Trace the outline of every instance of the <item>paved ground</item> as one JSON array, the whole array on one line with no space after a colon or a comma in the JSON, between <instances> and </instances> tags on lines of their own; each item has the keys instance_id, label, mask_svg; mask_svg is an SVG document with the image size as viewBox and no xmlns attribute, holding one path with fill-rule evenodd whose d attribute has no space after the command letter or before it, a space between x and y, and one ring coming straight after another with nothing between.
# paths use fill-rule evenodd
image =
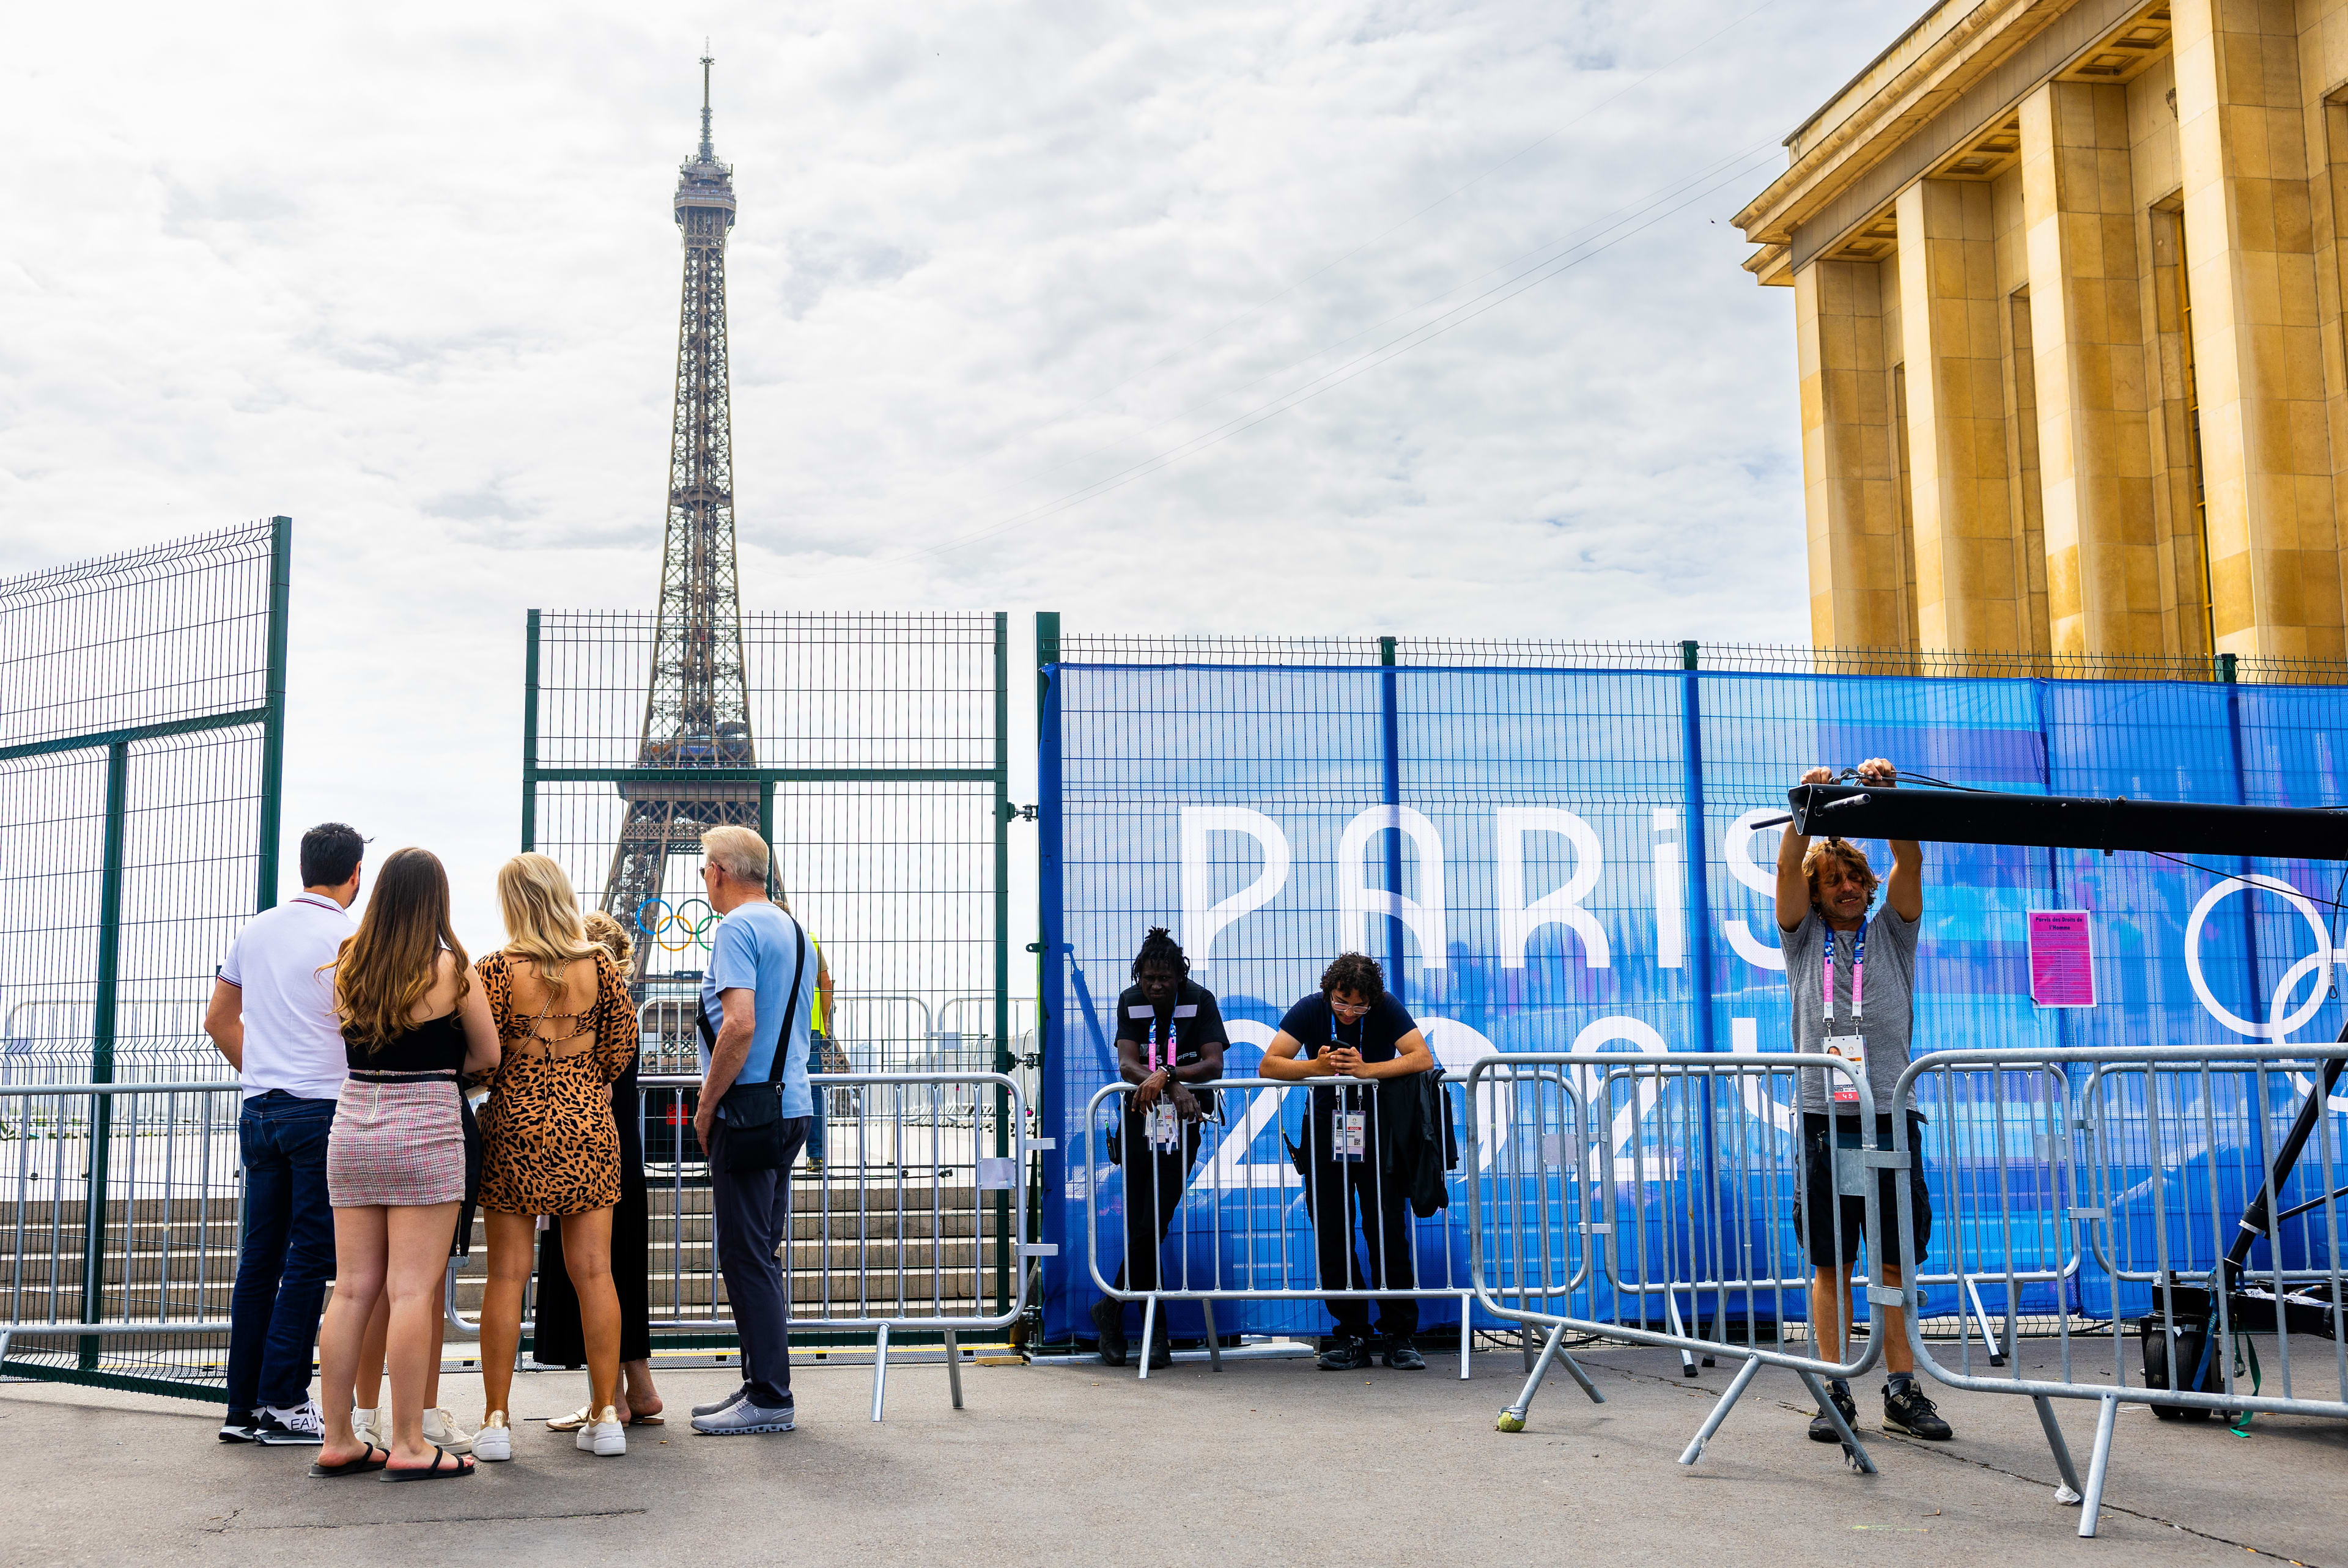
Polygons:
<instances>
[{"instance_id":1,"label":"paved ground","mask_svg":"<svg viewBox=\"0 0 2348 1568\"><path fill-rule=\"evenodd\" d=\"M1882 1474L1861 1479L1801 1435L1809 1409L1791 1378L1766 1371L1696 1469L1673 1462L1730 1374L1725 1367L1684 1383L1667 1354L1615 1348L1583 1355L1609 1403L1593 1408L1562 1377L1551 1382L1520 1436L1492 1430L1519 1368L1514 1355L1480 1355L1469 1383L1440 1358L1427 1374L1321 1375L1305 1361L1179 1365L1145 1383L1094 1367L989 1367L966 1370L967 1410L949 1409L942 1368L893 1370L887 1424L868 1421L869 1370L833 1367L801 1372L798 1433L727 1440L695 1438L680 1421L601 1461L532 1427L512 1461L462 1482L402 1487L304 1480L305 1451L221 1446L211 1436L217 1412L183 1402L36 1384L0 1386L0 1560L11 1563L167 1562L174 1565L376 1563L995 1563L1486 1564L1571 1557L1613 1563L2219 1563L2262 1557L2348 1568L2348 1425L2261 1418L2250 1440L2124 1412L2099 1542L2076 1539L2077 1511L2055 1505L2053 1465L2025 1400L1944 1396L1959 1440L1936 1447L1867 1431ZM577 1401L576 1375L539 1374L518 1380L518 1412L542 1418ZM716 1370L663 1374L673 1411L726 1389L732 1377ZM2065 1424L2084 1467L2094 1410L2069 1409ZM470 1418L479 1394L452 1378L450 1402ZM1861 1389L1870 1430L1879 1377Z\"/></svg>"}]
</instances>

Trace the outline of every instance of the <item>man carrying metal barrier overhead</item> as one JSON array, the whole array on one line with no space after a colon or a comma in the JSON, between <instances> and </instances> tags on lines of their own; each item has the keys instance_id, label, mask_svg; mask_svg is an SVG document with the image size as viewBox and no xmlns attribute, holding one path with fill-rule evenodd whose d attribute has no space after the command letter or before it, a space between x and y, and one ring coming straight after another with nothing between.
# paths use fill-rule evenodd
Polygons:
<instances>
[{"instance_id":1,"label":"man carrying metal barrier overhead","mask_svg":"<svg viewBox=\"0 0 2348 1568\"><path fill-rule=\"evenodd\" d=\"M1863 1114L1872 1112L1880 1147L1891 1147L1895 1087L1910 1059L1915 959L1923 905L1921 851L1914 840L1892 840L1893 865L1881 913L1868 917L1879 883L1863 851L1837 837L1817 842L1788 826L1780 843L1776 893L1797 1052L1837 1055L1859 1069L1865 1089L1816 1069L1799 1074L1807 1199L1795 1216L1798 1235L1805 1212L1811 1217L1804 1245L1814 1269L1809 1306L1818 1356L1841 1361L1852 1275L1864 1229L1864 1203L1856 1196L1836 1197L1835 1147L1860 1147ZM1900 1308L1885 1313L1885 1428L1935 1440L1950 1439L1952 1430L1918 1385ZM1932 1218L1914 1125L1921 1117L1910 1108L1914 1255L1921 1258L1929 1242ZM1898 1210L1893 1172L1880 1173L1879 1224L1895 1251ZM1896 769L1879 757L1858 769L1861 783L1884 789L1896 785ZM1846 1380L1836 1378L1828 1394L1848 1423L1857 1421L1857 1409ZM1879 1282L1898 1286L1907 1256L1871 1259ZM1809 1424L1808 1437L1822 1443L1840 1440L1833 1422L1822 1409ZM1803 774L1804 784L1831 784L1836 774L1822 766Z\"/></svg>"},{"instance_id":2,"label":"man carrying metal barrier overhead","mask_svg":"<svg viewBox=\"0 0 2348 1568\"><path fill-rule=\"evenodd\" d=\"M1125 1260L1113 1282L1117 1288L1146 1292L1159 1287L1159 1252L1199 1154L1203 1120L1214 1112L1215 1093L1199 1086L1220 1077L1228 1039L1214 994L1189 978L1189 962L1166 927L1150 927L1132 964L1133 984L1118 996L1117 1047L1121 1077L1137 1087L1129 1098L1115 1153L1125 1180ZM1128 1357L1123 1299L1104 1296L1090 1309L1104 1364L1121 1368ZM1169 1329L1161 1315L1147 1351L1152 1369L1170 1363Z\"/></svg>"},{"instance_id":3,"label":"man carrying metal barrier overhead","mask_svg":"<svg viewBox=\"0 0 2348 1568\"><path fill-rule=\"evenodd\" d=\"M1346 952L1327 966L1318 990L1292 1006L1262 1058L1262 1076L1292 1081L1335 1079L1334 1085L1314 1089L1298 1165L1305 1179L1323 1288L1408 1290L1415 1286L1409 1174L1387 1160L1385 1143L1405 1134L1400 1122L1382 1134L1379 1096L1370 1081L1394 1080L1434 1069L1429 1045L1406 1009L1385 989L1381 966L1365 955ZM1335 1341L1317 1360L1323 1370L1354 1370L1370 1364L1375 1355L1368 1301L1358 1296L1328 1298L1325 1303L1337 1325ZM1412 1342L1419 1312L1415 1296L1384 1297L1377 1324L1385 1364L1395 1369L1425 1370L1426 1362ZM1366 1282L1352 1245L1355 1194L1371 1257Z\"/></svg>"}]
</instances>

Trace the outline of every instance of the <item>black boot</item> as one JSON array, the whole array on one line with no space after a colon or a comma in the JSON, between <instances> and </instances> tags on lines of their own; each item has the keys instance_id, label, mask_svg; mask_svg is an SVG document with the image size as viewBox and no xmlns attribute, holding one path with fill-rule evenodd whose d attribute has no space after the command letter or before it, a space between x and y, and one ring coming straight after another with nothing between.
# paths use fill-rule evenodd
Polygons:
<instances>
[{"instance_id":1,"label":"black boot","mask_svg":"<svg viewBox=\"0 0 2348 1568\"><path fill-rule=\"evenodd\" d=\"M1128 1363L1128 1347L1123 1326L1124 1302L1116 1298L1103 1297L1096 1302L1090 1309L1090 1316L1097 1333L1099 1352L1103 1364L1119 1368Z\"/></svg>"},{"instance_id":2,"label":"black boot","mask_svg":"<svg viewBox=\"0 0 2348 1568\"><path fill-rule=\"evenodd\" d=\"M1341 1332L1335 1337L1330 1348L1317 1357L1317 1367L1323 1370L1347 1371L1361 1369L1370 1365L1372 1360L1372 1346L1366 1339Z\"/></svg>"},{"instance_id":3,"label":"black boot","mask_svg":"<svg viewBox=\"0 0 2348 1568\"><path fill-rule=\"evenodd\" d=\"M1392 1369L1414 1371L1426 1369L1428 1364L1408 1337L1390 1335L1385 1337L1384 1360L1386 1367Z\"/></svg>"}]
</instances>

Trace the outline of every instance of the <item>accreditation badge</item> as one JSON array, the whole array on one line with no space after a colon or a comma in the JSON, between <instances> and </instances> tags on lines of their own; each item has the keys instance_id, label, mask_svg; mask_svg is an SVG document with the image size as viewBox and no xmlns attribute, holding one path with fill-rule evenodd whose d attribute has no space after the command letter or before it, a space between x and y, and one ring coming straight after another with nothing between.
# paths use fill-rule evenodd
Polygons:
<instances>
[{"instance_id":1,"label":"accreditation badge","mask_svg":"<svg viewBox=\"0 0 2348 1568\"><path fill-rule=\"evenodd\" d=\"M1153 1149L1162 1153L1174 1151L1179 1144L1179 1121L1174 1106L1162 1097L1150 1106L1146 1115L1146 1131L1148 1141Z\"/></svg>"},{"instance_id":2,"label":"accreditation badge","mask_svg":"<svg viewBox=\"0 0 2348 1568\"><path fill-rule=\"evenodd\" d=\"M1334 1157L1339 1161L1358 1162L1365 1157L1365 1112L1359 1110L1340 1110L1333 1118Z\"/></svg>"},{"instance_id":3,"label":"accreditation badge","mask_svg":"<svg viewBox=\"0 0 2348 1568\"><path fill-rule=\"evenodd\" d=\"M1824 1041L1824 1052L1849 1062L1858 1073L1861 1083L1866 1080L1865 1048L1863 1035L1854 1034L1828 1035ZM1835 1104L1857 1106L1860 1099L1859 1085L1838 1074L1830 1077L1830 1099Z\"/></svg>"}]
</instances>

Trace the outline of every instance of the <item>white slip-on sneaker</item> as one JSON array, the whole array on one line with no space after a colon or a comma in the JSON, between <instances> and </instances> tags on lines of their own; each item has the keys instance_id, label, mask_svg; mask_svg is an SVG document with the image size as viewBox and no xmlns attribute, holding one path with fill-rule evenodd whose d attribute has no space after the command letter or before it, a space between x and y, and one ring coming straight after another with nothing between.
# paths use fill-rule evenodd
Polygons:
<instances>
[{"instance_id":1,"label":"white slip-on sneaker","mask_svg":"<svg viewBox=\"0 0 2348 1568\"><path fill-rule=\"evenodd\" d=\"M377 1442L375 1427L377 1416L377 1409L355 1406L352 1412L352 1425L355 1437L363 1442ZM384 1420L384 1430L387 1432L389 1424L387 1409Z\"/></svg>"},{"instance_id":2,"label":"white slip-on sneaker","mask_svg":"<svg viewBox=\"0 0 2348 1568\"><path fill-rule=\"evenodd\" d=\"M482 1426L472 1440L472 1458L483 1461L506 1461L512 1458L511 1432L503 1410L487 1413Z\"/></svg>"},{"instance_id":3,"label":"white slip-on sneaker","mask_svg":"<svg viewBox=\"0 0 2348 1568\"><path fill-rule=\"evenodd\" d=\"M619 1419L615 1407L607 1405L598 1414L594 1421L579 1429L574 1440L578 1449L603 1457L623 1455L626 1451L625 1428Z\"/></svg>"},{"instance_id":4,"label":"white slip-on sneaker","mask_svg":"<svg viewBox=\"0 0 2348 1568\"><path fill-rule=\"evenodd\" d=\"M462 1430L451 1412L443 1407L425 1410L421 1419L421 1430L425 1441L439 1447L449 1454L464 1454L471 1452L474 1438Z\"/></svg>"}]
</instances>

